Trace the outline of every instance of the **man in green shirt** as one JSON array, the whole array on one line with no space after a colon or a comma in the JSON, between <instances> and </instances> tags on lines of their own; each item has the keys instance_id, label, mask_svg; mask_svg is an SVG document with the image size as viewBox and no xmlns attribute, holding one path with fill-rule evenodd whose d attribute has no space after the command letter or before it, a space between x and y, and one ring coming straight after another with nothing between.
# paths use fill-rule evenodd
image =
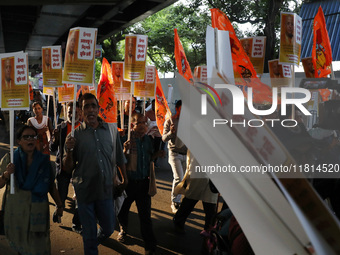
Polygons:
<instances>
[{"instance_id":1,"label":"man in green shirt","mask_svg":"<svg viewBox=\"0 0 340 255\"><path fill-rule=\"evenodd\" d=\"M65 143L65 151L63 161L66 171L71 171L75 169L72 177L78 204L79 217L83 228L84 255L97 255L99 242L109 237L114 232L115 218L113 199L113 179L115 176L115 168L116 164L121 168L123 177L122 183L117 187L118 193L122 192L125 188L127 184L127 178L125 168L125 159L116 126L105 123L98 117L99 109L98 102L95 96L89 93L85 93L81 99L82 103L83 117L84 122L74 131L74 137L68 136ZM100 226L97 239L97 220Z\"/></svg>"}]
</instances>

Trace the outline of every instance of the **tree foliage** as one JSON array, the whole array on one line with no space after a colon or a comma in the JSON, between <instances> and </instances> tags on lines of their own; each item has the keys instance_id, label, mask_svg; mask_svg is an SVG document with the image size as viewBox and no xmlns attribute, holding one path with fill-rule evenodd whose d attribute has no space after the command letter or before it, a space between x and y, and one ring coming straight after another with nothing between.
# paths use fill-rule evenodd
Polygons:
<instances>
[{"instance_id":1,"label":"tree foliage","mask_svg":"<svg viewBox=\"0 0 340 255\"><path fill-rule=\"evenodd\" d=\"M173 29L177 28L183 46L192 69L198 65L206 65L205 47L205 34L207 25L211 25L210 8L218 8L225 13L233 24L235 31L239 38L247 36L267 36L266 58L265 63L269 60L278 58L279 44L280 14L282 11L299 13L300 0L258 0L254 1L244 0L190 0L188 4L178 3L162 10L118 34L104 41L103 46L103 55L109 62L114 60L119 61L123 60L124 56L124 34L132 33L148 35L148 61L155 65L160 72L173 72L176 68L174 53L174 34ZM238 29L238 24L244 24L249 22L255 31L250 30L243 32ZM265 64L265 72L269 71L267 65Z\"/></svg>"},{"instance_id":2,"label":"tree foliage","mask_svg":"<svg viewBox=\"0 0 340 255\"><path fill-rule=\"evenodd\" d=\"M124 57L120 48L121 48L121 43L120 43L124 38L124 34L127 33L123 31L121 32L116 34L103 41L102 46L102 58L96 59L95 64L95 79L96 83L98 83L100 76L102 59L104 56L108 61L110 63L113 61L123 61L123 57Z\"/></svg>"},{"instance_id":3,"label":"tree foliage","mask_svg":"<svg viewBox=\"0 0 340 255\"><path fill-rule=\"evenodd\" d=\"M293 12L298 13L300 6L299 1L295 0L259 0L255 1L239 0L230 1L226 0L204 0L207 5L218 8L225 13L226 13L231 22L235 22L241 24L249 23L257 28L255 33L251 34L253 36L267 36L266 51L266 56L265 63L269 60L278 58L279 38L278 38L280 26L280 12ZM202 4L202 0L194 0L193 5L194 6ZM265 72L268 72L268 66L265 65Z\"/></svg>"},{"instance_id":4,"label":"tree foliage","mask_svg":"<svg viewBox=\"0 0 340 255\"><path fill-rule=\"evenodd\" d=\"M167 72L175 70L176 65L174 55L174 28L177 28L180 38L190 64L192 69L196 66L205 64L205 32L207 24L211 21L207 11L202 11L198 9L194 9L187 7L182 4L178 5L173 5L149 17L143 21L130 28L131 33L148 35L148 56L153 63L155 64L157 69L162 72Z\"/></svg>"}]
</instances>

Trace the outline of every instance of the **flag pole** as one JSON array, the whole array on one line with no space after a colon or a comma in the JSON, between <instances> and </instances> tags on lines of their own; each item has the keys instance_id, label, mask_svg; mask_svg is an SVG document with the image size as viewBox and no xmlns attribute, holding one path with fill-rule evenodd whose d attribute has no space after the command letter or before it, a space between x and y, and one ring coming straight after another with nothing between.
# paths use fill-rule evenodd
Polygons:
<instances>
[{"instance_id":1,"label":"flag pole","mask_svg":"<svg viewBox=\"0 0 340 255\"><path fill-rule=\"evenodd\" d=\"M120 84L120 89L121 87L120 94L120 112L121 124L120 128L124 130L124 116L123 103L123 99L124 97L122 91L123 91L122 86L123 81L121 79Z\"/></svg>"},{"instance_id":2,"label":"flag pole","mask_svg":"<svg viewBox=\"0 0 340 255\"><path fill-rule=\"evenodd\" d=\"M171 84L168 84L168 99L167 97L168 105L169 106L170 103L171 105L172 97L173 88ZM171 111L170 111L168 106L167 112L170 118L171 125L172 123L173 125L172 115Z\"/></svg>"},{"instance_id":3,"label":"flag pole","mask_svg":"<svg viewBox=\"0 0 340 255\"><path fill-rule=\"evenodd\" d=\"M333 66L332 61L330 66L331 68L331 79L334 80L335 80L335 76L333 68Z\"/></svg>"},{"instance_id":4,"label":"flag pole","mask_svg":"<svg viewBox=\"0 0 340 255\"><path fill-rule=\"evenodd\" d=\"M78 85L74 84L74 95L73 102L72 117L72 121L71 136L74 137L74 133L75 121L76 103L77 90L77 86Z\"/></svg>"},{"instance_id":5,"label":"flag pole","mask_svg":"<svg viewBox=\"0 0 340 255\"><path fill-rule=\"evenodd\" d=\"M50 99L50 95L48 95L47 102L47 108L46 115L48 118L49 114L49 109Z\"/></svg>"},{"instance_id":6,"label":"flag pole","mask_svg":"<svg viewBox=\"0 0 340 255\"><path fill-rule=\"evenodd\" d=\"M10 130L10 160L12 164L14 161L14 125L14 110L9 110L9 114ZM10 176L10 194L15 194L15 189L14 184L15 186L14 179L14 174L13 172Z\"/></svg>"},{"instance_id":7,"label":"flag pole","mask_svg":"<svg viewBox=\"0 0 340 255\"><path fill-rule=\"evenodd\" d=\"M295 64L293 64L291 70L292 68L292 80L291 87L295 87ZM292 104L292 109L291 118L294 119L295 119L295 106L296 105ZM292 98L295 98L295 94L293 92L292 94Z\"/></svg>"},{"instance_id":8,"label":"flag pole","mask_svg":"<svg viewBox=\"0 0 340 255\"><path fill-rule=\"evenodd\" d=\"M216 27L214 30L214 35L215 51L215 62L216 70L220 71L219 70L219 61L218 46L218 30Z\"/></svg>"},{"instance_id":9,"label":"flag pole","mask_svg":"<svg viewBox=\"0 0 340 255\"><path fill-rule=\"evenodd\" d=\"M132 98L133 96L132 91L134 91L134 81L131 81L131 90L130 97L129 112L128 127L128 140L130 140L131 122L132 108Z\"/></svg>"},{"instance_id":10,"label":"flag pole","mask_svg":"<svg viewBox=\"0 0 340 255\"><path fill-rule=\"evenodd\" d=\"M56 97L55 88L53 88L53 101L54 115L54 122L55 128L57 128L57 124L56 109Z\"/></svg>"},{"instance_id":11,"label":"flag pole","mask_svg":"<svg viewBox=\"0 0 340 255\"><path fill-rule=\"evenodd\" d=\"M333 68L333 66L332 61L330 65L331 71L331 80L335 80L335 76ZM337 91L334 89L333 88L332 93L330 98L335 99L336 95L338 95Z\"/></svg>"},{"instance_id":12,"label":"flag pole","mask_svg":"<svg viewBox=\"0 0 340 255\"><path fill-rule=\"evenodd\" d=\"M120 128L123 129L124 129L124 116L123 101L123 96L121 93L120 98Z\"/></svg>"}]
</instances>

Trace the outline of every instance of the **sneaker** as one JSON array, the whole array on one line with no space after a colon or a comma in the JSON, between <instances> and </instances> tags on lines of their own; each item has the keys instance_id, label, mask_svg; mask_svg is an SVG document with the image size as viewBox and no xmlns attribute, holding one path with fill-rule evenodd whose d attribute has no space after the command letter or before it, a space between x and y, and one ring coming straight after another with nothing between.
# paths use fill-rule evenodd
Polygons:
<instances>
[{"instance_id":1,"label":"sneaker","mask_svg":"<svg viewBox=\"0 0 340 255\"><path fill-rule=\"evenodd\" d=\"M117 240L122 243L126 242L125 241L126 233L125 231L120 231L117 237Z\"/></svg>"},{"instance_id":2,"label":"sneaker","mask_svg":"<svg viewBox=\"0 0 340 255\"><path fill-rule=\"evenodd\" d=\"M72 231L76 233L81 234L82 233L82 229L81 225L72 224Z\"/></svg>"},{"instance_id":3,"label":"sneaker","mask_svg":"<svg viewBox=\"0 0 340 255\"><path fill-rule=\"evenodd\" d=\"M178 210L180 206L180 203L176 202L172 202L171 207L173 213L175 214Z\"/></svg>"}]
</instances>

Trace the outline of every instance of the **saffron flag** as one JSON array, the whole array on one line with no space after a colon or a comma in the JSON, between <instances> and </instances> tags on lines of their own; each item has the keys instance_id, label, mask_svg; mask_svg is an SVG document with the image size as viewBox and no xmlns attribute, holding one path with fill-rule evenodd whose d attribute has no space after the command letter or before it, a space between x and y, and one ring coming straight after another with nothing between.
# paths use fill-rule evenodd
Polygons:
<instances>
[{"instance_id":1,"label":"saffron flag","mask_svg":"<svg viewBox=\"0 0 340 255\"><path fill-rule=\"evenodd\" d=\"M192 83L193 81L193 77L190 66L188 62L182 45L179 38L176 27L174 30L175 35L174 37L175 47L175 51L174 49L176 63L178 71L189 83Z\"/></svg>"},{"instance_id":2,"label":"saffron flag","mask_svg":"<svg viewBox=\"0 0 340 255\"><path fill-rule=\"evenodd\" d=\"M315 78L324 77L331 73L332 51L328 34L326 27L325 17L321 6L320 6L316 15L314 18L313 31L313 41L312 56L315 73Z\"/></svg>"},{"instance_id":3,"label":"saffron flag","mask_svg":"<svg viewBox=\"0 0 340 255\"><path fill-rule=\"evenodd\" d=\"M233 63L233 67L236 85L239 85L247 87L248 86L253 88L254 103L272 103L272 94L270 88L266 84L262 83L258 77L254 68L249 58L243 48L242 45L236 35L231 23L226 15L217 8L213 8L211 11L212 27L229 32L231 52ZM244 93L246 93L244 89Z\"/></svg>"},{"instance_id":4,"label":"saffron flag","mask_svg":"<svg viewBox=\"0 0 340 255\"><path fill-rule=\"evenodd\" d=\"M116 100L113 88L113 79L112 74L111 67L107 60L104 57L102 63L100 80L99 80L97 92L97 96L100 108L99 110L99 114L100 116L105 122L110 123L116 123L117 121L117 100Z\"/></svg>"},{"instance_id":5,"label":"saffron flag","mask_svg":"<svg viewBox=\"0 0 340 255\"><path fill-rule=\"evenodd\" d=\"M308 78L315 78L315 71L313 63L313 58L311 57L306 58L302 59L302 62L304 70L307 79ZM331 91L330 90L326 88L327 89L318 89L319 92L322 98L322 101L326 101L328 100L330 95L331 95Z\"/></svg>"},{"instance_id":6,"label":"saffron flag","mask_svg":"<svg viewBox=\"0 0 340 255\"><path fill-rule=\"evenodd\" d=\"M155 106L155 110L156 120L157 126L161 135L163 135L164 122L169 118L171 117L171 112L168 106L167 101L164 95L161 83L158 74L157 69L156 71L156 89Z\"/></svg>"}]
</instances>

